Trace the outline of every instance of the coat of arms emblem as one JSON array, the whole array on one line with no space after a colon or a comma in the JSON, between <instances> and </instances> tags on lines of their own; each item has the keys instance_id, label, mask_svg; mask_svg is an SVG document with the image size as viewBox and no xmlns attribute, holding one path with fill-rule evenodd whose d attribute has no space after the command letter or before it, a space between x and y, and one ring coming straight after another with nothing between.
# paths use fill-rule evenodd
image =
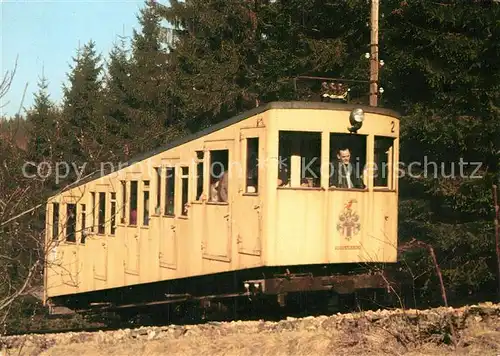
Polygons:
<instances>
[{"instance_id":1,"label":"coat of arms emblem","mask_svg":"<svg viewBox=\"0 0 500 356\"><path fill-rule=\"evenodd\" d=\"M361 225L360 222L360 218L358 214L353 209L353 205L358 202L355 200L348 201L339 217L339 220L337 224L337 230L342 236L348 240L351 240L353 236L359 233Z\"/></svg>"}]
</instances>

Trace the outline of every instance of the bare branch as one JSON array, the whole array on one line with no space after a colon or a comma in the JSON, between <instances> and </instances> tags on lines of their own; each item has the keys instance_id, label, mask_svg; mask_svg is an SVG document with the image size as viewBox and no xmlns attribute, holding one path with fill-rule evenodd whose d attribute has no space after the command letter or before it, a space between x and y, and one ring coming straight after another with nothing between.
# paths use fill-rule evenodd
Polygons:
<instances>
[{"instance_id":1,"label":"bare branch","mask_svg":"<svg viewBox=\"0 0 500 356\"><path fill-rule=\"evenodd\" d=\"M10 89L11 85L17 69L18 56L17 55L14 67L15 68L11 71L6 71L0 83L0 99L1 99L7 94ZM1 106L0 107L1 108L5 107L8 103L6 103Z\"/></svg>"},{"instance_id":2,"label":"bare branch","mask_svg":"<svg viewBox=\"0 0 500 356\"><path fill-rule=\"evenodd\" d=\"M0 226L1 227L25 215L39 208L45 204L41 203L11 218L6 221L1 223ZM99 171L95 171L80 179L64 187L61 191L67 189L76 184L80 181L97 173Z\"/></svg>"},{"instance_id":3,"label":"bare branch","mask_svg":"<svg viewBox=\"0 0 500 356\"><path fill-rule=\"evenodd\" d=\"M0 224L0 228L1 227L23 216L37 209L43 205L45 204L39 204L15 216Z\"/></svg>"},{"instance_id":4,"label":"bare branch","mask_svg":"<svg viewBox=\"0 0 500 356\"><path fill-rule=\"evenodd\" d=\"M20 104L17 115L19 116L23 107L23 105L25 98L28 87L29 82L26 82L25 89L24 87L23 93ZM18 127L17 129L19 129L19 124ZM16 133L17 135L17 131L16 129Z\"/></svg>"},{"instance_id":5,"label":"bare branch","mask_svg":"<svg viewBox=\"0 0 500 356\"><path fill-rule=\"evenodd\" d=\"M446 307L448 307L447 297L442 275L434 250L434 249L431 245L413 238L413 239L399 248L400 251L404 251L410 249L414 247L419 247L428 249L430 255L433 260L434 266L436 270L436 273L440 281L441 290L443 301Z\"/></svg>"},{"instance_id":6,"label":"bare branch","mask_svg":"<svg viewBox=\"0 0 500 356\"><path fill-rule=\"evenodd\" d=\"M16 259L2 254L0 254L0 259L6 259L12 261L16 261Z\"/></svg>"}]
</instances>

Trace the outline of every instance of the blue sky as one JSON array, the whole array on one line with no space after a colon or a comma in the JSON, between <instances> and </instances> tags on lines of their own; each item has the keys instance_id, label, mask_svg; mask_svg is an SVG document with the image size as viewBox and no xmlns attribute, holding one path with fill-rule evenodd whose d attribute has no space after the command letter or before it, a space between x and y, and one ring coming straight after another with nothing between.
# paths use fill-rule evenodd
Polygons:
<instances>
[{"instance_id":1,"label":"blue sky","mask_svg":"<svg viewBox=\"0 0 500 356\"><path fill-rule=\"evenodd\" d=\"M49 92L53 100L59 103L62 97L62 84L66 82L68 73L79 44L82 45L91 39L95 41L98 51L106 58L118 35L131 36L133 28L138 28L137 14L144 5L144 0L50 0L46 1L36 0L0 0L1 55L1 77L8 70L12 70L18 55L17 71L10 91L0 104L1 110L0 115L13 116L18 112L26 83L29 83L23 105L26 109L33 104L33 93L37 91L37 82L43 71L49 82Z\"/></svg>"}]
</instances>

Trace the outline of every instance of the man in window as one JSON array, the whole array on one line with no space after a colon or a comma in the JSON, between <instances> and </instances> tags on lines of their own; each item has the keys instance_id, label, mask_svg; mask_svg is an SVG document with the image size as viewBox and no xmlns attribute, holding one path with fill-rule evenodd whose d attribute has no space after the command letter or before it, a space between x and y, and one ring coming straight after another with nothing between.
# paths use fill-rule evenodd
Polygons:
<instances>
[{"instance_id":1,"label":"man in window","mask_svg":"<svg viewBox=\"0 0 500 356\"><path fill-rule=\"evenodd\" d=\"M355 171L353 166L350 161L351 159L351 154L349 148L345 147L341 147L337 152L337 158L338 160L337 165L333 165L333 173L330 177L330 187L353 189L352 188L360 189L364 189L365 185L359 174Z\"/></svg>"}]
</instances>

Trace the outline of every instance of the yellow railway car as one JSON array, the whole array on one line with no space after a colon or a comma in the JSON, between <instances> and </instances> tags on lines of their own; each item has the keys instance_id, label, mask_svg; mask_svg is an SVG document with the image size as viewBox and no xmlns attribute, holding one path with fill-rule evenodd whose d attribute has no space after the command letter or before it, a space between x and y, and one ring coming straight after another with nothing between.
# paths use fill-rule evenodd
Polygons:
<instances>
[{"instance_id":1,"label":"yellow railway car","mask_svg":"<svg viewBox=\"0 0 500 356\"><path fill-rule=\"evenodd\" d=\"M357 267L380 263L395 263L397 259L397 231L399 131L399 116L388 109L321 102L273 102L244 113L205 130L142 156L124 166L51 197L47 202L46 245L49 252L45 273L44 302L50 306L64 306L76 310L86 310L96 305L123 308L128 306L219 299L259 295L272 296L282 304L288 294L309 292L350 293L358 289L385 288L384 276L374 273L352 273Z\"/></svg>"}]
</instances>

